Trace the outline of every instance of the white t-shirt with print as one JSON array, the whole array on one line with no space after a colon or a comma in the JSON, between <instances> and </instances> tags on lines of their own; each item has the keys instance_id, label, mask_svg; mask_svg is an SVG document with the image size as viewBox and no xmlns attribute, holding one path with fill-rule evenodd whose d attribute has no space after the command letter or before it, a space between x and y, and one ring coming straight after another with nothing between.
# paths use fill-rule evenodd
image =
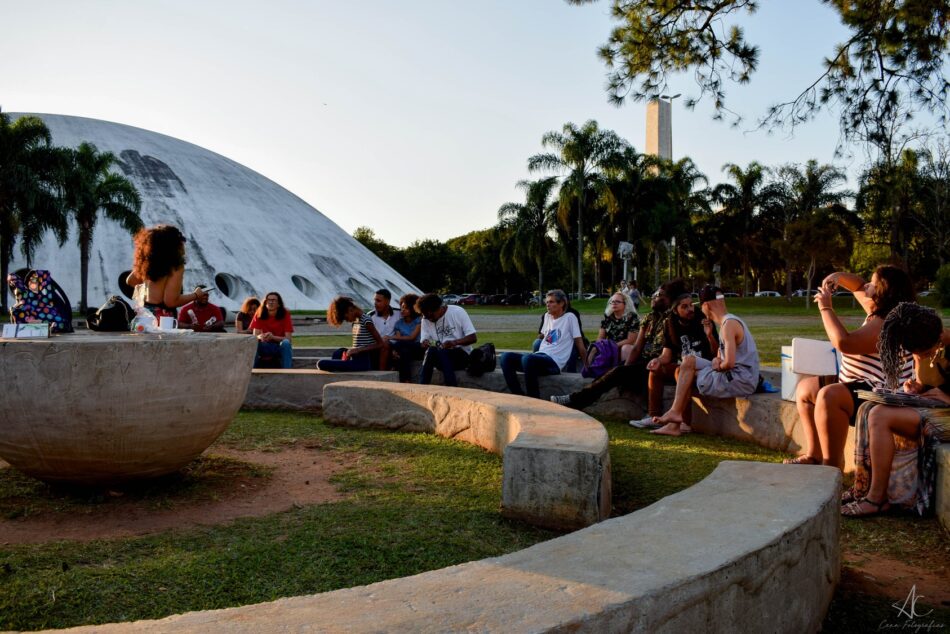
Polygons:
<instances>
[{"instance_id":1,"label":"white t-shirt with print","mask_svg":"<svg viewBox=\"0 0 950 634\"><path fill-rule=\"evenodd\" d=\"M461 307L454 305L447 305L445 314L434 323L424 318L422 320L420 341L428 341L435 340L443 342L460 339L476 332L472 322L466 311ZM470 353L472 349L471 345L461 347L466 353Z\"/></svg>"},{"instance_id":2,"label":"white t-shirt with print","mask_svg":"<svg viewBox=\"0 0 950 634\"><path fill-rule=\"evenodd\" d=\"M566 312L555 320L549 312L545 314L541 332L543 337L538 352L548 354L556 363L562 369L570 358L572 350L575 346L575 338L582 336L576 316L570 312Z\"/></svg>"}]
</instances>

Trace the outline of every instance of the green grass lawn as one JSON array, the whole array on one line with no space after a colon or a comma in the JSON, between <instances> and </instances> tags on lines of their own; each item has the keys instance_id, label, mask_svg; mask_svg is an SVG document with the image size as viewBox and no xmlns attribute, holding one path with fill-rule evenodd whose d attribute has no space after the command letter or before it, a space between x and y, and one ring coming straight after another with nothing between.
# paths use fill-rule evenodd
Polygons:
<instances>
[{"instance_id":1,"label":"green grass lawn","mask_svg":"<svg viewBox=\"0 0 950 634\"><path fill-rule=\"evenodd\" d=\"M299 414L242 412L215 446L271 451L306 446L347 456L348 467L332 480L349 498L213 528L198 528L138 538L12 546L0 544L0 629L35 629L159 617L184 611L232 606L371 583L517 550L557 535L499 516L501 458L470 445L423 434L406 434L328 427L317 417ZM619 422L605 421L610 437L615 514L628 513L700 481L723 459L779 461L782 454L727 439L694 435L675 439L659 439ZM947 568L949 557L945 535L935 520L891 517L863 522L846 522L843 537L852 547L867 552L914 553L922 566ZM0 472L0 509L7 517L18 516L17 505L30 504L32 513L63 507L62 493L5 469ZM828 621L834 631L858 631L881 622L864 617L890 611L890 600L861 596L838 596ZM68 508L76 511L109 501L82 497L68 501ZM179 483L190 494L201 490L201 469ZM177 492L152 491L166 505L175 505Z\"/></svg>"}]
</instances>

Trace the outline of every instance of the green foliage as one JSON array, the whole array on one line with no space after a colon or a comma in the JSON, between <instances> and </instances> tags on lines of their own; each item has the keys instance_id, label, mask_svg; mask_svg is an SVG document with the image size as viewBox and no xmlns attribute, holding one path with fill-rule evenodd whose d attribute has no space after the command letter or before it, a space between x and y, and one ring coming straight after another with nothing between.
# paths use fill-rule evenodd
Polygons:
<instances>
[{"instance_id":1,"label":"green foliage","mask_svg":"<svg viewBox=\"0 0 950 634\"><path fill-rule=\"evenodd\" d=\"M397 247L390 245L376 236L374 231L370 228L365 226L360 226L354 231L353 237L372 252L384 262L395 270L405 275L406 265L405 257L402 250Z\"/></svg>"},{"instance_id":2,"label":"green foliage","mask_svg":"<svg viewBox=\"0 0 950 634\"><path fill-rule=\"evenodd\" d=\"M947 0L907 0L903 2L881 2L877 0L821 0L836 10L851 36L825 54L823 72L788 101L771 106L762 120L763 125L795 127L825 108L837 110L844 138L863 138L873 145L881 145L892 122L909 120L914 110L929 110L945 121L950 113L947 103L950 83L942 73L950 40ZM740 22L757 10L757 0L611 0L612 14L619 23L599 53L608 67L608 94L613 102L650 100L666 90L671 75L692 72L701 94L686 101L690 107L703 98L712 98L717 119L728 113L739 119L726 105L726 85L749 83L759 62L759 47L747 41ZM572 4L588 4L595 0L567 0ZM806 34L800 34L803 47L810 41Z\"/></svg>"},{"instance_id":3,"label":"green foliage","mask_svg":"<svg viewBox=\"0 0 950 634\"><path fill-rule=\"evenodd\" d=\"M950 307L950 264L946 264L939 269L936 274L935 287L939 298L940 306L945 308Z\"/></svg>"}]
</instances>

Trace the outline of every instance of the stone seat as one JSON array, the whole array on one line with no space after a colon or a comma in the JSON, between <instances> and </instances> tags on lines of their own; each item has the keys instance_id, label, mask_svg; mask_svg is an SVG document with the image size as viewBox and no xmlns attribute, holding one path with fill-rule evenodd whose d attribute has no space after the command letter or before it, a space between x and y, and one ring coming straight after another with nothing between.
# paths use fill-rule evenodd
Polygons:
<instances>
[{"instance_id":1,"label":"stone seat","mask_svg":"<svg viewBox=\"0 0 950 634\"><path fill-rule=\"evenodd\" d=\"M353 632L555 632L602 633L759 632L793 633L818 631L840 576L839 525L839 471L826 467L799 467L760 463L724 461L704 481L634 513L612 519L514 553L369 585L239 607L173 616L161 620L88 626L75 632L198 633L276 631Z\"/></svg>"},{"instance_id":2,"label":"stone seat","mask_svg":"<svg viewBox=\"0 0 950 634\"><path fill-rule=\"evenodd\" d=\"M433 433L471 443L503 456L502 515L553 529L576 529L606 519L611 511L611 481L607 434L602 424L582 412L533 399L478 390L428 385L349 381L328 384L324 389L323 410L325 420L330 424Z\"/></svg>"},{"instance_id":3,"label":"stone seat","mask_svg":"<svg viewBox=\"0 0 950 634\"><path fill-rule=\"evenodd\" d=\"M339 373L327 372L315 369L256 369L252 371L243 404L243 408L254 409L307 411L319 412L322 407L324 385L335 382L358 380L388 382L398 382L398 373L394 371L373 371L349 373Z\"/></svg>"}]
</instances>

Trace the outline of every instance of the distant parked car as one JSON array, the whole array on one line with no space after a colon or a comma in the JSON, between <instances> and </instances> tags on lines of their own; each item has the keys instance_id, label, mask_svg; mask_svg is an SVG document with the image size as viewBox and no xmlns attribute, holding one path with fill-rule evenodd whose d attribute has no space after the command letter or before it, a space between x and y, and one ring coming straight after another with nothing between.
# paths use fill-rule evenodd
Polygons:
<instances>
[{"instance_id":1,"label":"distant parked car","mask_svg":"<svg viewBox=\"0 0 950 634\"><path fill-rule=\"evenodd\" d=\"M445 304L457 304L461 296L454 294L447 294L442 296L442 299Z\"/></svg>"},{"instance_id":2,"label":"distant parked car","mask_svg":"<svg viewBox=\"0 0 950 634\"><path fill-rule=\"evenodd\" d=\"M754 297L781 297L781 294L776 291L759 291L754 294Z\"/></svg>"},{"instance_id":3,"label":"distant parked car","mask_svg":"<svg viewBox=\"0 0 950 634\"><path fill-rule=\"evenodd\" d=\"M505 305L524 305L526 302L525 294L515 293L513 294L509 294L502 303Z\"/></svg>"},{"instance_id":4,"label":"distant parked car","mask_svg":"<svg viewBox=\"0 0 950 634\"><path fill-rule=\"evenodd\" d=\"M817 290L811 289L813 290L797 289L793 294L794 297L814 296L817 294Z\"/></svg>"},{"instance_id":5,"label":"distant parked car","mask_svg":"<svg viewBox=\"0 0 950 634\"><path fill-rule=\"evenodd\" d=\"M723 296L727 298L738 298L740 294L733 292L723 292ZM693 295L697 297L698 297L698 295L694 293Z\"/></svg>"},{"instance_id":6,"label":"distant parked car","mask_svg":"<svg viewBox=\"0 0 950 634\"><path fill-rule=\"evenodd\" d=\"M925 297L930 296L930 295L935 293L935 289L927 289L919 293L918 292L918 297Z\"/></svg>"},{"instance_id":7,"label":"distant parked car","mask_svg":"<svg viewBox=\"0 0 950 634\"><path fill-rule=\"evenodd\" d=\"M479 303L480 295L476 294L469 294L459 298L456 303L459 305L475 305Z\"/></svg>"},{"instance_id":8,"label":"distant parked car","mask_svg":"<svg viewBox=\"0 0 950 634\"><path fill-rule=\"evenodd\" d=\"M503 294L492 294L494 295L487 296L486 303L496 305L503 304L505 299L506 299L507 295Z\"/></svg>"}]
</instances>

